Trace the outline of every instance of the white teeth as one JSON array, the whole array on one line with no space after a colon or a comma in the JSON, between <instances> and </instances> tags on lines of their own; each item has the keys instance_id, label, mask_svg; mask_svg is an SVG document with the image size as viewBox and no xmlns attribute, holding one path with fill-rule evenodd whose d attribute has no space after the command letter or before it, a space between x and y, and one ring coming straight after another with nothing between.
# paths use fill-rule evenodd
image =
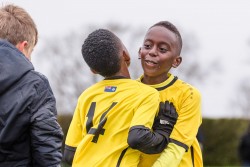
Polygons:
<instances>
[{"instance_id":1,"label":"white teeth","mask_svg":"<svg viewBox=\"0 0 250 167\"><path fill-rule=\"evenodd\" d=\"M147 60L145 61L149 64L154 64L152 65L156 64L158 64L154 62L149 60Z\"/></svg>"},{"instance_id":2,"label":"white teeth","mask_svg":"<svg viewBox=\"0 0 250 167\"><path fill-rule=\"evenodd\" d=\"M148 63L152 64L156 64L154 62L148 61Z\"/></svg>"}]
</instances>

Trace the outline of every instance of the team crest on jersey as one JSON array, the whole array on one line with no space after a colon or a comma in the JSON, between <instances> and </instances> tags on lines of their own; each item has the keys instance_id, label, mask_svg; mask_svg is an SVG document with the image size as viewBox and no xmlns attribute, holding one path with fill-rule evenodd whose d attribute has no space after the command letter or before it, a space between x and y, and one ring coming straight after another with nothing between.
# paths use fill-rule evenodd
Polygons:
<instances>
[{"instance_id":1,"label":"team crest on jersey","mask_svg":"<svg viewBox=\"0 0 250 167\"><path fill-rule=\"evenodd\" d=\"M117 88L116 86L105 86L105 87L104 91L107 92L115 92Z\"/></svg>"}]
</instances>

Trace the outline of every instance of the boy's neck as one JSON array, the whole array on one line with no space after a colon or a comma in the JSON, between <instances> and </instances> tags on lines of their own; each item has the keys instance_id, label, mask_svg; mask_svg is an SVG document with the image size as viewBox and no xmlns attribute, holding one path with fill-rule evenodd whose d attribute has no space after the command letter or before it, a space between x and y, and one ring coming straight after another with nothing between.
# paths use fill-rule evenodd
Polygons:
<instances>
[{"instance_id":1,"label":"boy's neck","mask_svg":"<svg viewBox=\"0 0 250 167\"><path fill-rule=\"evenodd\" d=\"M112 78L116 79L117 77L117 79L121 78L125 78L130 79L130 75L129 72L124 72L120 71L115 74L111 76L107 77L104 78L107 79L111 79L109 78L113 79Z\"/></svg>"},{"instance_id":2,"label":"boy's neck","mask_svg":"<svg viewBox=\"0 0 250 167\"><path fill-rule=\"evenodd\" d=\"M105 80L109 80L120 79L131 79L124 76L112 76L110 77L105 77L104 81Z\"/></svg>"},{"instance_id":3,"label":"boy's neck","mask_svg":"<svg viewBox=\"0 0 250 167\"><path fill-rule=\"evenodd\" d=\"M146 75L144 73L144 75L141 82L148 85L152 85L159 84L167 80L168 79L168 75L166 74L158 76L152 76L154 77Z\"/></svg>"}]
</instances>

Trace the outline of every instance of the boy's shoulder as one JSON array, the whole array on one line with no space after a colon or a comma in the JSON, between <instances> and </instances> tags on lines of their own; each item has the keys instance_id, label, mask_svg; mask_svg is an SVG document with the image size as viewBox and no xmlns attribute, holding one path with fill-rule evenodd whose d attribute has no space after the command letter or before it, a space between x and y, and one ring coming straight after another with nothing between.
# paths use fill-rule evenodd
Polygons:
<instances>
[{"instance_id":1,"label":"boy's shoulder","mask_svg":"<svg viewBox=\"0 0 250 167\"><path fill-rule=\"evenodd\" d=\"M96 83L86 89L85 90L83 93L90 93L104 91L108 91L117 90L121 91L122 90L128 92L132 91L133 92L141 93L146 94L159 94L157 90L136 80L130 79L122 79L120 80L104 80Z\"/></svg>"},{"instance_id":2,"label":"boy's shoulder","mask_svg":"<svg viewBox=\"0 0 250 167\"><path fill-rule=\"evenodd\" d=\"M29 77L35 81L41 83L41 84L45 84L47 87L49 84L49 82L47 77L43 74L37 71L33 70L32 69L29 73Z\"/></svg>"},{"instance_id":3,"label":"boy's shoulder","mask_svg":"<svg viewBox=\"0 0 250 167\"><path fill-rule=\"evenodd\" d=\"M185 81L179 78L178 78L176 82L176 86L177 85L184 88L191 88L198 89L196 87L188 82Z\"/></svg>"},{"instance_id":4,"label":"boy's shoulder","mask_svg":"<svg viewBox=\"0 0 250 167\"><path fill-rule=\"evenodd\" d=\"M32 87L32 88L36 88L35 89L39 94L39 92L43 92L44 90L48 90L52 92L52 91L49 81L47 77L41 73L34 70L30 70L26 75L22 77L20 85L28 85L24 87L28 87L25 89L28 89ZM28 83L30 84L25 84Z\"/></svg>"},{"instance_id":5,"label":"boy's shoulder","mask_svg":"<svg viewBox=\"0 0 250 167\"><path fill-rule=\"evenodd\" d=\"M174 85L175 87L176 88L180 91L184 92L182 93L187 92L191 92L196 94L200 94L200 92L198 88L193 85L178 78L175 83Z\"/></svg>"}]
</instances>

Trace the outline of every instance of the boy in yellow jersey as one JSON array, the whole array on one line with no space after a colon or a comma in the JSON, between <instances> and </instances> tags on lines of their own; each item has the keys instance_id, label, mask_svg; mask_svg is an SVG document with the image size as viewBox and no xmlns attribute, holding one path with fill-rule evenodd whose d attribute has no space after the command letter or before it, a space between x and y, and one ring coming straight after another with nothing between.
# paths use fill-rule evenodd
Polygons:
<instances>
[{"instance_id":1,"label":"boy in yellow jersey","mask_svg":"<svg viewBox=\"0 0 250 167\"><path fill-rule=\"evenodd\" d=\"M139 55L144 73L138 80L143 83L146 84L159 91L160 95L161 101L170 101L174 106L178 114L178 119L170 137L170 142L161 154L155 155L142 155L139 166L144 167L167 167L203 167L202 153L196 137L199 127L202 123L201 108L201 96L199 91L193 86L181 80L169 73L170 69L178 67L182 61L182 57L180 56L182 45L182 41L180 33L174 25L167 21L163 21L157 23L151 27L150 27L145 36L143 44L139 51Z\"/></svg>"},{"instance_id":2,"label":"boy in yellow jersey","mask_svg":"<svg viewBox=\"0 0 250 167\"><path fill-rule=\"evenodd\" d=\"M155 89L131 79L128 69L130 62L130 57L125 47L121 41L116 35L109 31L104 29L100 29L93 32L87 37L82 46L82 54L84 59L93 73L99 74L105 78L105 79L93 85L87 89L80 95L68 133L66 138L64 154L64 160L73 166L78 167L135 167L138 165L141 152L150 153L159 153L164 150L169 141L169 137L178 116L173 105L169 103L159 111L159 119L153 123L159 107L159 93ZM153 125L154 133L151 129Z\"/></svg>"}]
</instances>

